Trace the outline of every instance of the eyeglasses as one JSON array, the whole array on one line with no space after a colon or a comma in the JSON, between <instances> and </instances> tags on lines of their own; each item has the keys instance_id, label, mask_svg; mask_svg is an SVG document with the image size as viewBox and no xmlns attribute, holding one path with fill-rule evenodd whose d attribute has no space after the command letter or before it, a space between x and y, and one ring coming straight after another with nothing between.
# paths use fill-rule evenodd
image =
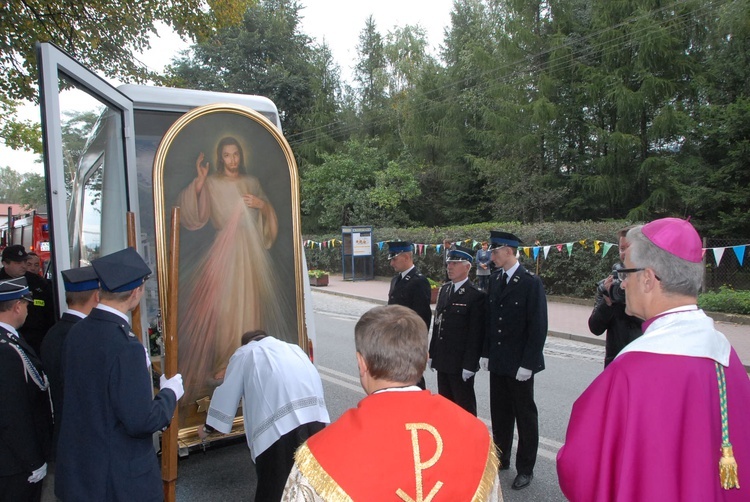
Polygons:
<instances>
[{"instance_id":1,"label":"eyeglasses","mask_svg":"<svg viewBox=\"0 0 750 502\"><path fill-rule=\"evenodd\" d=\"M627 269L620 269L616 271L617 278L621 281L623 281L627 278L629 273L636 273L647 269L645 268L631 268ZM655 279L659 281L661 280L658 276L654 275Z\"/></svg>"}]
</instances>

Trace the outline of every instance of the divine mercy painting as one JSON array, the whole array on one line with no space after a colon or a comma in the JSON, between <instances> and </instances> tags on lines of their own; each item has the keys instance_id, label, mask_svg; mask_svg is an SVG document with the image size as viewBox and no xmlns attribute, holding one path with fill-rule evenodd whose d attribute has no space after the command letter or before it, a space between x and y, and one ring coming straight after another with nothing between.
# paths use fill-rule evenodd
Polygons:
<instances>
[{"instance_id":1,"label":"divine mercy painting","mask_svg":"<svg viewBox=\"0 0 750 502\"><path fill-rule=\"evenodd\" d=\"M185 395L181 403L180 426L201 425L206 417L201 403L222 381L230 358L237 348L244 333L260 329L277 338L295 343L301 340L302 324L298 304L302 302L299 272L299 204L296 166L285 142L272 124L265 119L248 111L228 109L219 106L205 113L195 113L192 120L180 120L172 127L179 132L167 133L160 149L168 142L169 149L155 160L163 159L163 187L165 210L172 206L180 207L180 232L178 322L178 367L183 376Z\"/></svg>"}]
</instances>

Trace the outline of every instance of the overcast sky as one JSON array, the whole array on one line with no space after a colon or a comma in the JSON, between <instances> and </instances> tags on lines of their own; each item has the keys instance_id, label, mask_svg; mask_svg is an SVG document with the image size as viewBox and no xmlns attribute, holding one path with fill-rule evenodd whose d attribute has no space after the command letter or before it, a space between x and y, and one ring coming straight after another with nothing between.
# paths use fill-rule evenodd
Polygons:
<instances>
[{"instance_id":1,"label":"overcast sky","mask_svg":"<svg viewBox=\"0 0 750 502\"><path fill-rule=\"evenodd\" d=\"M302 22L301 31L319 42L325 41L329 46L341 70L342 79L350 81L357 56L356 47L368 16L372 15L379 33L384 36L396 26L419 25L426 30L431 51L435 55L443 41L444 31L450 22L450 12L453 6L453 0L300 0ZM154 70L161 71L181 49L185 48L187 43L182 41L175 35L165 30L160 37L152 42L152 50L137 58ZM42 164L33 162L39 157L28 153L14 151L0 144L0 167L9 166L18 171L43 173ZM24 106L19 118L40 121L39 108L34 106Z\"/></svg>"}]
</instances>

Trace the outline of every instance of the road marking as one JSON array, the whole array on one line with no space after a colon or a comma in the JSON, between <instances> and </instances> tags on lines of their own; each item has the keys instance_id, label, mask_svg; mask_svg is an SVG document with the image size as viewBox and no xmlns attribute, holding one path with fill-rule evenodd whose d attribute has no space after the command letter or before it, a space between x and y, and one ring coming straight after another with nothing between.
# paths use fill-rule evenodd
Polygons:
<instances>
[{"instance_id":1,"label":"road marking","mask_svg":"<svg viewBox=\"0 0 750 502\"><path fill-rule=\"evenodd\" d=\"M362 315L354 315L350 314L338 313L315 310L315 314L324 315L331 318L343 320L349 320L358 321Z\"/></svg>"},{"instance_id":2,"label":"road marking","mask_svg":"<svg viewBox=\"0 0 750 502\"><path fill-rule=\"evenodd\" d=\"M359 378L350 375L333 369L318 365L318 369L322 380L329 382L353 391L360 395L366 395L359 383ZM554 462L556 461L557 452L564 444L545 437L540 437L539 442L538 455ZM478 417L487 427L491 432L491 420L483 417ZM514 434L514 441L517 445L518 439L517 434ZM548 447L545 449L540 446ZM356 384L349 383L356 382Z\"/></svg>"},{"instance_id":3,"label":"road marking","mask_svg":"<svg viewBox=\"0 0 750 502\"><path fill-rule=\"evenodd\" d=\"M329 375L321 373L320 375L321 379L335 384L348 389L356 392L361 395L366 395L361 386L352 384L338 379Z\"/></svg>"},{"instance_id":4,"label":"road marking","mask_svg":"<svg viewBox=\"0 0 750 502\"><path fill-rule=\"evenodd\" d=\"M323 371L337 377L345 379L353 382L359 385L360 381L358 377L351 376L350 374L342 372L329 368L322 366L317 366L318 371Z\"/></svg>"}]
</instances>

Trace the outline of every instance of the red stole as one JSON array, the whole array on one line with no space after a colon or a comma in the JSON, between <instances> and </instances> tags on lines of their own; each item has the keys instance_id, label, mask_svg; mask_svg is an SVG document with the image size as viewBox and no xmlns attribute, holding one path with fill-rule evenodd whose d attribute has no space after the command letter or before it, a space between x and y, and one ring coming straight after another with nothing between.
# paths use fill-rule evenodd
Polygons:
<instances>
[{"instance_id":1,"label":"red stole","mask_svg":"<svg viewBox=\"0 0 750 502\"><path fill-rule=\"evenodd\" d=\"M312 486L325 500L383 500L426 501L486 500L497 475L497 456L487 428L482 422L445 398L426 391L406 391L373 394L363 399L355 409L349 410L333 424L311 438L297 453L297 464Z\"/></svg>"}]
</instances>

